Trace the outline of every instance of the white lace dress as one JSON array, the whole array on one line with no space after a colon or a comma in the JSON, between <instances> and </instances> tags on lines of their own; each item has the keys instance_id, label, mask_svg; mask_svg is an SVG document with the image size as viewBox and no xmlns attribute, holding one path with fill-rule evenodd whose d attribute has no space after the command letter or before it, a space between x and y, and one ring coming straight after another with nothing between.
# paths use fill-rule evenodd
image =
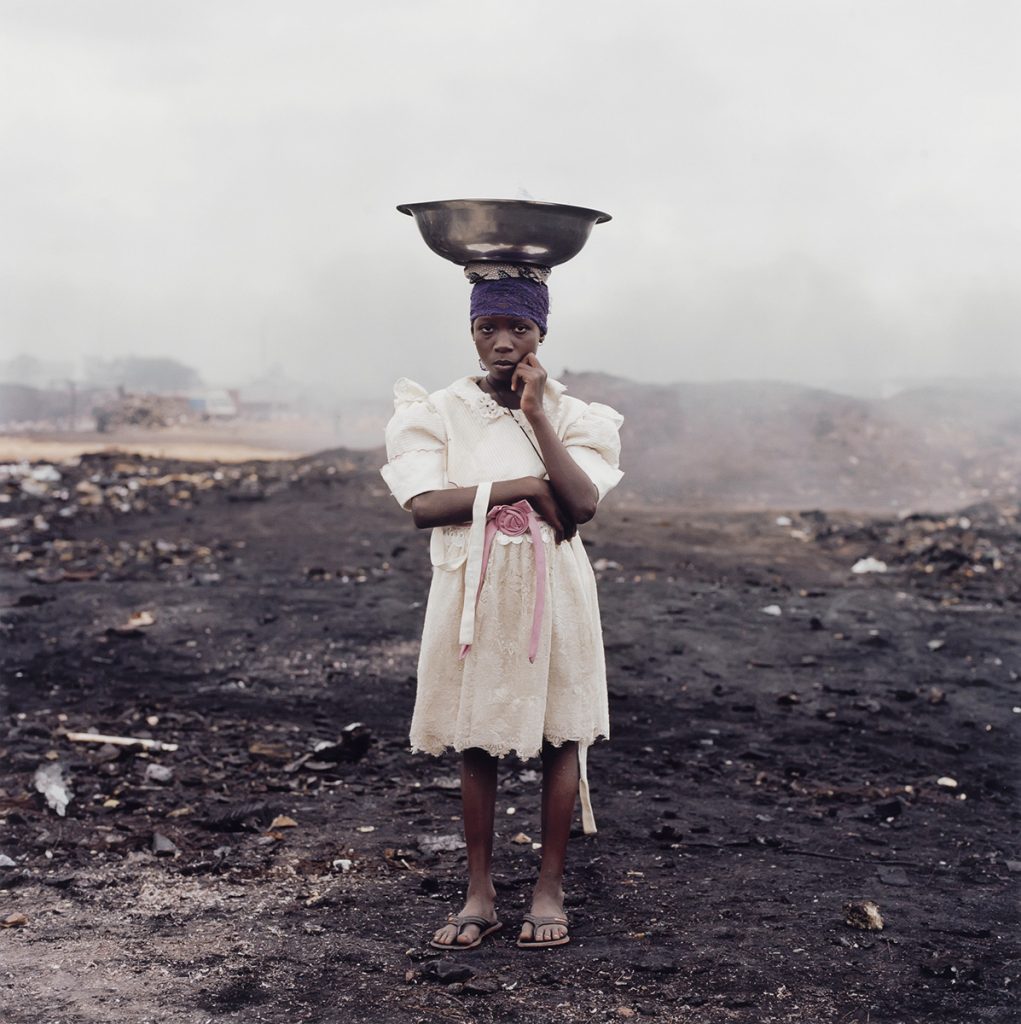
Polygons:
<instances>
[{"instance_id":1,"label":"white lace dress","mask_svg":"<svg viewBox=\"0 0 1021 1024\"><path fill-rule=\"evenodd\" d=\"M571 739L580 743L583 779L587 745L609 734L605 666L595 578L580 536L557 546L549 526L540 526L546 555L545 600L536 660L528 661L536 588L536 570L531 537L496 534L477 604L470 650L462 661L459 638L466 612L466 576L471 577L483 511L473 524L435 528L431 540L432 576L419 659L417 695L410 732L411 748L432 753L478 747L500 757L512 752L525 759L539 753L544 738L556 746ZM472 486L530 475L545 477L545 468L521 427L539 447L522 412L508 412L478 387L478 377L466 377L432 394L405 378L395 384L395 412L386 429L387 463L380 472L397 501L406 509L415 495L435 489ZM545 411L568 451L597 487L600 499L619 482L619 429L623 418L609 406L585 403L566 395L563 384L548 378L544 396ZM583 805L587 798L587 783L582 787Z\"/></svg>"}]
</instances>

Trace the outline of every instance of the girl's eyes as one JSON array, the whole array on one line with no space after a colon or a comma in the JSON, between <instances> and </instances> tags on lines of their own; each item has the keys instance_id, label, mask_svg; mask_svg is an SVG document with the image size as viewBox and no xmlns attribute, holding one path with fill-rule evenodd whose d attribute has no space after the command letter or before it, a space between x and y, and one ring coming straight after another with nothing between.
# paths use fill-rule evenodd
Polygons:
<instances>
[{"instance_id":1,"label":"girl's eyes","mask_svg":"<svg viewBox=\"0 0 1021 1024\"><path fill-rule=\"evenodd\" d=\"M512 325L512 330L519 335L523 335L528 333L530 329L529 324L520 323ZM478 324L476 330L481 334L491 334L496 330L495 326L490 324Z\"/></svg>"}]
</instances>

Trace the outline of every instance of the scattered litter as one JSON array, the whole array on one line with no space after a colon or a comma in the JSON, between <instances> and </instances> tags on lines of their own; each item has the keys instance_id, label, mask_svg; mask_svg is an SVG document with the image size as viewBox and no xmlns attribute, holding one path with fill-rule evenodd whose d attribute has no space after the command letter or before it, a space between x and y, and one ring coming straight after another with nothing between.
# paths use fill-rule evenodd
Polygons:
<instances>
[{"instance_id":1,"label":"scattered litter","mask_svg":"<svg viewBox=\"0 0 1021 1024\"><path fill-rule=\"evenodd\" d=\"M466 981L474 976L475 971L466 964L451 960L442 959L426 963L422 969L422 976L439 982L443 984L449 984Z\"/></svg>"},{"instance_id":2,"label":"scattered litter","mask_svg":"<svg viewBox=\"0 0 1021 1024\"><path fill-rule=\"evenodd\" d=\"M856 574L877 573L884 573L888 571L888 567L886 563L871 556L858 559L851 568L851 572Z\"/></svg>"},{"instance_id":3,"label":"scattered litter","mask_svg":"<svg viewBox=\"0 0 1021 1024\"><path fill-rule=\"evenodd\" d=\"M782 610L780 606L775 604L771 604L760 609L760 611L767 615L776 616L782 615Z\"/></svg>"},{"instance_id":4,"label":"scattered litter","mask_svg":"<svg viewBox=\"0 0 1021 1024\"><path fill-rule=\"evenodd\" d=\"M511 842L520 845L527 845L532 843L531 837L521 831L511 838Z\"/></svg>"},{"instance_id":5,"label":"scattered litter","mask_svg":"<svg viewBox=\"0 0 1021 1024\"><path fill-rule=\"evenodd\" d=\"M174 774L173 768L154 763L151 763L146 766L144 777L146 781L162 784L168 784L173 780Z\"/></svg>"},{"instance_id":6,"label":"scattered litter","mask_svg":"<svg viewBox=\"0 0 1021 1024\"><path fill-rule=\"evenodd\" d=\"M155 623L155 617L149 612L144 610L131 613L124 628L133 629L147 627Z\"/></svg>"},{"instance_id":7,"label":"scattered litter","mask_svg":"<svg viewBox=\"0 0 1021 1024\"><path fill-rule=\"evenodd\" d=\"M595 572L620 571L624 567L618 562L604 558L598 558L593 563L593 568Z\"/></svg>"},{"instance_id":8,"label":"scattered litter","mask_svg":"<svg viewBox=\"0 0 1021 1024\"><path fill-rule=\"evenodd\" d=\"M354 722L344 727L338 741L318 741L313 747L313 754L316 762L336 763L341 762L355 762L364 757L373 741L373 733L364 723Z\"/></svg>"},{"instance_id":9,"label":"scattered litter","mask_svg":"<svg viewBox=\"0 0 1021 1024\"><path fill-rule=\"evenodd\" d=\"M338 870L345 874L349 872L351 869L353 862L352 860L345 858L339 858L332 861L332 866L334 870Z\"/></svg>"},{"instance_id":10,"label":"scattered litter","mask_svg":"<svg viewBox=\"0 0 1021 1024\"><path fill-rule=\"evenodd\" d=\"M172 856L179 852L179 848L166 836L159 832L153 832L151 847L153 852L158 856Z\"/></svg>"},{"instance_id":11,"label":"scattered litter","mask_svg":"<svg viewBox=\"0 0 1021 1024\"><path fill-rule=\"evenodd\" d=\"M870 900L858 900L850 901L844 905L845 923L852 927L864 930L882 930L885 925L877 904Z\"/></svg>"},{"instance_id":12,"label":"scattered litter","mask_svg":"<svg viewBox=\"0 0 1021 1024\"><path fill-rule=\"evenodd\" d=\"M465 848L466 844L462 837L456 834L440 835L436 836L424 834L416 838L417 844L422 851L426 853L451 852Z\"/></svg>"},{"instance_id":13,"label":"scattered litter","mask_svg":"<svg viewBox=\"0 0 1021 1024\"><path fill-rule=\"evenodd\" d=\"M298 826L298 822L291 817L284 815L277 815L269 825L270 830L285 828L294 828Z\"/></svg>"},{"instance_id":14,"label":"scattered litter","mask_svg":"<svg viewBox=\"0 0 1021 1024\"><path fill-rule=\"evenodd\" d=\"M791 526L793 522L791 518L785 515L781 515L775 518L775 525L785 527Z\"/></svg>"},{"instance_id":15,"label":"scattered litter","mask_svg":"<svg viewBox=\"0 0 1021 1024\"><path fill-rule=\"evenodd\" d=\"M935 651L939 650L945 646L945 641L942 639L932 639L927 642L927 646L930 651Z\"/></svg>"},{"instance_id":16,"label":"scattered litter","mask_svg":"<svg viewBox=\"0 0 1021 1024\"><path fill-rule=\"evenodd\" d=\"M262 831L280 811L280 807L261 800L250 800L236 804L216 808L209 812L202 824L211 829L221 831Z\"/></svg>"},{"instance_id":17,"label":"scattered litter","mask_svg":"<svg viewBox=\"0 0 1021 1024\"><path fill-rule=\"evenodd\" d=\"M947 776L943 776L937 779L937 785L946 788L958 788L958 782L954 778Z\"/></svg>"},{"instance_id":18,"label":"scattered litter","mask_svg":"<svg viewBox=\"0 0 1021 1024\"><path fill-rule=\"evenodd\" d=\"M377 827L370 825L363 825L357 827L356 831L360 833L371 833L375 831Z\"/></svg>"},{"instance_id":19,"label":"scattered litter","mask_svg":"<svg viewBox=\"0 0 1021 1024\"><path fill-rule=\"evenodd\" d=\"M68 732L65 737L72 742L108 744L114 746L130 747L136 745L146 750L173 752L178 750L178 745L174 743L168 743L146 738L116 736L93 733Z\"/></svg>"},{"instance_id":20,"label":"scattered litter","mask_svg":"<svg viewBox=\"0 0 1021 1024\"><path fill-rule=\"evenodd\" d=\"M69 781L65 776L63 766L57 761L37 768L33 778L35 789L43 795L48 806L60 816L65 816L67 807L73 798L73 791Z\"/></svg>"}]
</instances>

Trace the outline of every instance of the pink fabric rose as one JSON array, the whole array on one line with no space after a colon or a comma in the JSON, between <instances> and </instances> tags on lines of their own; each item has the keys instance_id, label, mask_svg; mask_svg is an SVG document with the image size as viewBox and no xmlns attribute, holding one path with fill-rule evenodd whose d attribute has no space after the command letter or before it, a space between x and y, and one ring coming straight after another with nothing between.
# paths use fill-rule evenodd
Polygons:
<instances>
[{"instance_id":1,"label":"pink fabric rose","mask_svg":"<svg viewBox=\"0 0 1021 1024\"><path fill-rule=\"evenodd\" d=\"M498 531L509 537L522 536L529 532L529 516L533 511L528 501L522 500L512 505L500 505L492 508L487 517L495 526Z\"/></svg>"}]
</instances>

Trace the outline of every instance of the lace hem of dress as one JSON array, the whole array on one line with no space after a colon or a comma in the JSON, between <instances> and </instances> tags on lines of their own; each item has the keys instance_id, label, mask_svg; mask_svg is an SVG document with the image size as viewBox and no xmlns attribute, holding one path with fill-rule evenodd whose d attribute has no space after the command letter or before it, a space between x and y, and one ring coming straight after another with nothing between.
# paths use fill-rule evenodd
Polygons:
<instances>
[{"instance_id":1,"label":"lace hem of dress","mask_svg":"<svg viewBox=\"0 0 1021 1024\"><path fill-rule=\"evenodd\" d=\"M541 746L529 751L521 751L514 747L494 743L488 744L480 742L471 745L472 749L481 749L495 757L502 758L514 753L521 761L541 756ZM424 753L434 756L439 756L450 750L460 752L467 747L458 747L449 742L445 742L438 737L429 737L411 745L411 753ZM560 747L566 742L576 742L590 745L599 739L608 739L608 733L598 728L585 737L576 734L544 736L544 740L548 742L554 747Z\"/></svg>"}]
</instances>

